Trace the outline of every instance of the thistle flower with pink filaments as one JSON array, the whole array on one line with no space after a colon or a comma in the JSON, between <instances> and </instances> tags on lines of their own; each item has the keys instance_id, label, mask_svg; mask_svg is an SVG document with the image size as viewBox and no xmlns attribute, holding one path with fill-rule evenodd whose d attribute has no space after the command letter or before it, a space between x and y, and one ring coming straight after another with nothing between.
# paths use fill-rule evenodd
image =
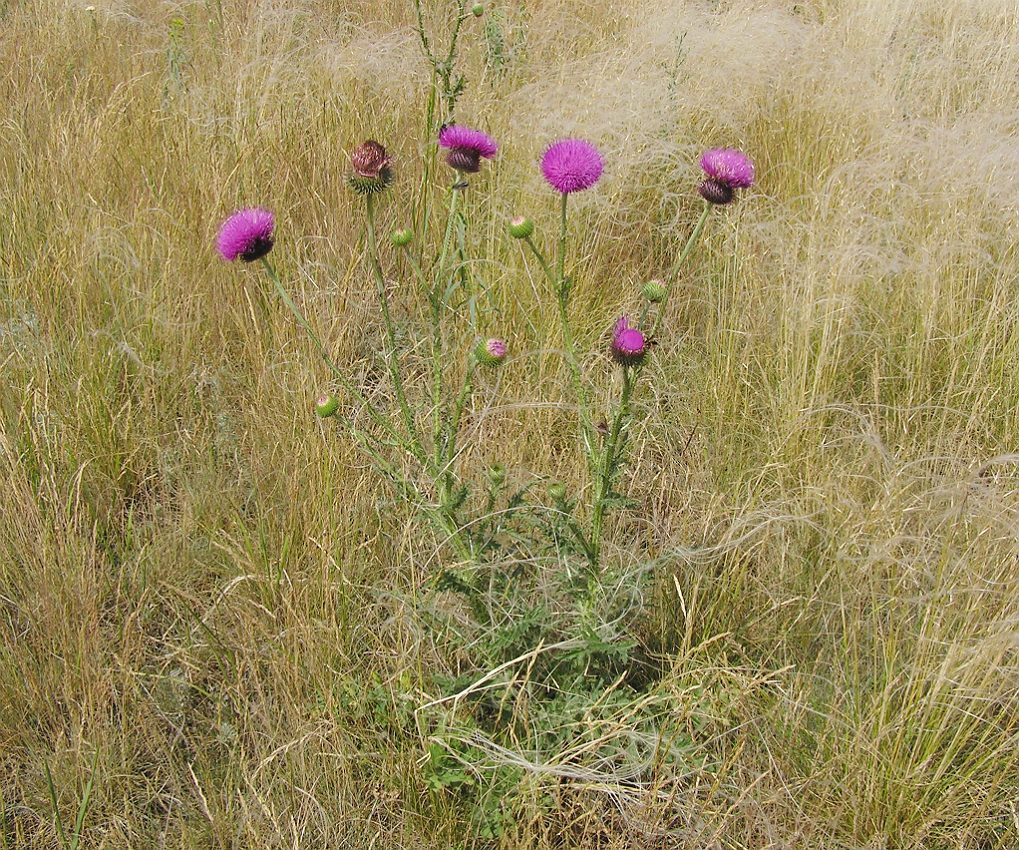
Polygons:
<instances>
[{"instance_id":1,"label":"thistle flower with pink filaments","mask_svg":"<svg viewBox=\"0 0 1019 850\"><path fill-rule=\"evenodd\" d=\"M472 174L479 172L481 158L492 159L498 150L496 141L482 131L461 125L446 125L439 131L439 145L450 150L446 158L447 163L458 172Z\"/></svg>"},{"instance_id":2,"label":"thistle flower with pink filaments","mask_svg":"<svg viewBox=\"0 0 1019 850\"><path fill-rule=\"evenodd\" d=\"M723 205L730 203L734 197L734 190L751 187L755 178L755 168L751 159L738 150L718 148L706 151L701 160L701 165L707 177L698 187L699 192L710 204Z\"/></svg>"},{"instance_id":3,"label":"thistle flower with pink filaments","mask_svg":"<svg viewBox=\"0 0 1019 850\"><path fill-rule=\"evenodd\" d=\"M474 355L477 361L482 365L488 367L495 367L500 365L504 361L507 354L507 346L503 340L496 338L492 338L478 344L474 351Z\"/></svg>"},{"instance_id":4,"label":"thistle flower with pink filaments","mask_svg":"<svg viewBox=\"0 0 1019 850\"><path fill-rule=\"evenodd\" d=\"M245 262L251 262L266 256L273 247L274 214L270 210L260 207L238 210L230 215L221 226L217 241L217 247L221 256L229 262L238 258Z\"/></svg>"},{"instance_id":5,"label":"thistle flower with pink filaments","mask_svg":"<svg viewBox=\"0 0 1019 850\"><path fill-rule=\"evenodd\" d=\"M614 324L611 352L614 359L623 367L640 365L646 354L648 346L644 336L638 329L631 327L627 316L623 316Z\"/></svg>"},{"instance_id":6,"label":"thistle flower with pink filaments","mask_svg":"<svg viewBox=\"0 0 1019 850\"><path fill-rule=\"evenodd\" d=\"M594 145L580 138L565 138L552 143L544 152L541 163L542 172L548 183L561 194L569 194L590 188L597 182L603 172L604 164L602 157Z\"/></svg>"}]
</instances>

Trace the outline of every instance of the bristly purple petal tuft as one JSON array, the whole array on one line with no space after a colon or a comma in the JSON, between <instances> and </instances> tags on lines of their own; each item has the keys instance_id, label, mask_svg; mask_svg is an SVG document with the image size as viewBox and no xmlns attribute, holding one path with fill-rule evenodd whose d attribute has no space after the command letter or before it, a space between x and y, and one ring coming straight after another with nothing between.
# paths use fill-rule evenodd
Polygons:
<instances>
[{"instance_id":1,"label":"bristly purple petal tuft","mask_svg":"<svg viewBox=\"0 0 1019 850\"><path fill-rule=\"evenodd\" d=\"M274 214L268 209L258 207L239 210L230 215L221 226L217 242L218 250L224 259L230 261L239 258L246 262L257 260L269 253L273 246Z\"/></svg>"},{"instance_id":2,"label":"bristly purple petal tuft","mask_svg":"<svg viewBox=\"0 0 1019 850\"><path fill-rule=\"evenodd\" d=\"M465 152L475 156L490 159L497 153L498 146L494 139L482 131L461 125L447 125L440 130L439 137L439 142L441 146L452 150Z\"/></svg>"},{"instance_id":3,"label":"bristly purple petal tuft","mask_svg":"<svg viewBox=\"0 0 1019 850\"><path fill-rule=\"evenodd\" d=\"M710 179L731 189L749 188L753 183L755 178L755 169L752 160L747 156L738 150L717 148L706 151L702 157L701 164L704 171Z\"/></svg>"},{"instance_id":4,"label":"bristly purple petal tuft","mask_svg":"<svg viewBox=\"0 0 1019 850\"><path fill-rule=\"evenodd\" d=\"M601 156L595 146L585 140L577 138L566 138L553 143L546 149L541 162L542 171L549 184L563 195L587 189L596 184L602 173L604 164Z\"/></svg>"},{"instance_id":5,"label":"bristly purple petal tuft","mask_svg":"<svg viewBox=\"0 0 1019 850\"><path fill-rule=\"evenodd\" d=\"M623 316L614 324L611 352L614 359L623 366L635 366L640 364L646 355L648 346L644 335L637 329L629 325L629 317Z\"/></svg>"}]
</instances>

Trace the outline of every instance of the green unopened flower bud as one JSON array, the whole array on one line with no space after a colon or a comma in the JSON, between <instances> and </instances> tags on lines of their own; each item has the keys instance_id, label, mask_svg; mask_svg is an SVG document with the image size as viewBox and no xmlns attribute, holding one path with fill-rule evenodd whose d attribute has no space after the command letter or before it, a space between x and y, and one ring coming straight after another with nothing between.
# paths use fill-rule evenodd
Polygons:
<instances>
[{"instance_id":1,"label":"green unopened flower bud","mask_svg":"<svg viewBox=\"0 0 1019 850\"><path fill-rule=\"evenodd\" d=\"M484 12L484 8L482 4L478 3L473 5L471 10L472 14L476 17L481 17Z\"/></svg>"},{"instance_id":2,"label":"green unopened flower bud","mask_svg":"<svg viewBox=\"0 0 1019 850\"><path fill-rule=\"evenodd\" d=\"M334 396L328 395L323 395L317 399L315 406L315 411L318 416L322 418L327 418L333 416L337 411L339 407L339 402Z\"/></svg>"},{"instance_id":3,"label":"green unopened flower bud","mask_svg":"<svg viewBox=\"0 0 1019 850\"><path fill-rule=\"evenodd\" d=\"M655 303L659 303L665 299L667 293L667 289L663 281L657 279L653 279L644 284L642 291L643 296L650 302Z\"/></svg>"},{"instance_id":4,"label":"green unopened flower bud","mask_svg":"<svg viewBox=\"0 0 1019 850\"><path fill-rule=\"evenodd\" d=\"M523 239L532 235L534 230L534 223L529 217L516 217L511 222L508 229L512 237L519 239Z\"/></svg>"},{"instance_id":5,"label":"green unopened flower bud","mask_svg":"<svg viewBox=\"0 0 1019 850\"><path fill-rule=\"evenodd\" d=\"M413 232L409 229L404 228L404 229L395 230L391 236L391 242L396 247L404 247L410 244L413 240Z\"/></svg>"},{"instance_id":6,"label":"green unopened flower bud","mask_svg":"<svg viewBox=\"0 0 1019 850\"><path fill-rule=\"evenodd\" d=\"M481 342L474 348L474 356L481 365L489 367L495 367L500 365L504 361L507 351L506 345L501 339L493 338L486 341Z\"/></svg>"},{"instance_id":7,"label":"green unopened flower bud","mask_svg":"<svg viewBox=\"0 0 1019 850\"><path fill-rule=\"evenodd\" d=\"M505 481L507 472L505 467L501 464L494 464L485 471L485 475L494 487L500 487Z\"/></svg>"},{"instance_id":8,"label":"green unopened flower bud","mask_svg":"<svg viewBox=\"0 0 1019 850\"><path fill-rule=\"evenodd\" d=\"M548 488L548 492L550 496L557 504L561 504L565 502L567 493L566 485L561 482L557 481L550 484Z\"/></svg>"}]
</instances>

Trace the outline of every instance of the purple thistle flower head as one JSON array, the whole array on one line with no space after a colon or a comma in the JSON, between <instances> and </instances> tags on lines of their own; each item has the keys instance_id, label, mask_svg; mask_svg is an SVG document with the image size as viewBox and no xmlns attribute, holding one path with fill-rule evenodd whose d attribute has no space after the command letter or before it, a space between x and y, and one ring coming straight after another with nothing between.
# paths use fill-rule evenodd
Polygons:
<instances>
[{"instance_id":1,"label":"purple thistle flower head","mask_svg":"<svg viewBox=\"0 0 1019 850\"><path fill-rule=\"evenodd\" d=\"M611 352L614 359L624 367L640 365L646 354L648 346L645 337L638 329L631 327L627 316L623 316L614 324Z\"/></svg>"},{"instance_id":2,"label":"purple thistle flower head","mask_svg":"<svg viewBox=\"0 0 1019 850\"><path fill-rule=\"evenodd\" d=\"M701 195L710 203L723 205L729 203L733 198L733 190L751 187L755 178L755 169L752 160L740 151L733 149L716 148L707 151L702 155L701 166L708 178L698 186Z\"/></svg>"},{"instance_id":3,"label":"purple thistle flower head","mask_svg":"<svg viewBox=\"0 0 1019 850\"><path fill-rule=\"evenodd\" d=\"M750 158L738 150L717 148L706 151L701 160L701 165L708 177L732 188L748 188L753 184L755 176L754 164Z\"/></svg>"},{"instance_id":4,"label":"purple thistle flower head","mask_svg":"<svg viewBox=\"0 0 1019 850\"><path fill-rule=\"evenodd\" d=\"M563 194L568 194L587 189L594 185L601 176L604 165L602 158L595 146L585 140L577 138L565 138L552 143L546 150L542 158L541 167L546 180L553 188Z\"/></svg>"},{"instance_id":5,"label":"purple thistle flower head","mask_svg":"<svg viewBox=\"0 0 1019 850\"><path fill-rule=\"evenodd\" d=\"M274 214L270 210L260 207L238 210L229 216L221 226L218 237L217 246L222 257L229 261L239 258L248 263L266 256L273 247Z\"/></svg>"},{"instance_id":6,"label":"purple thistle flower head","mask_svg":"<svg viewBox=\"0 0 1019 850\"><path fill-rule=\"evenodd\" d=\"M443 126L439 134L439 142L442 147L449 149L446 162L456 170L465 173L477 173L480 169L480 158L492 159L499 148L495 140L482 131L456 124Z\"/></svg>"}]
</instances>

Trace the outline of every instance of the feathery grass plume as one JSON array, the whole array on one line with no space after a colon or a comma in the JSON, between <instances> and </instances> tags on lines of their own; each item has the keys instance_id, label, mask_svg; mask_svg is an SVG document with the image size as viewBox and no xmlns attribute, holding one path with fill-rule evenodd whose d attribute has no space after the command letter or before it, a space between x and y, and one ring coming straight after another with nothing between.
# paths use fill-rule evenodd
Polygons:
<instances>
[{"instance_id":1,"label":"feathery grass plume","mask_svg":"<svg viewBox=\"0 0 1019 850\"><path fill-rule=\"evenodd\" d=\"M734 190L750 187L754 183L755 171L753 161L739 150L716 148L705 152L701 160L701 165L708 178L699 185L698 190L704 199L715 205L726 205L734 199Z\"/></svg>"},{"instance_id":2,"label":"feathery grass plume","mask_svg":"<svg viewBox=\"0 0 1019 850\"><path fill-rule=\"evenodd\" d=\"M612 357L622 366L638 366L643 360L647 351L647 343L645 337L638 329L631 327L627 316L623 316L614 324L611 348Z\"/></svg>"},{"instance_id":3,"label":"feathery grass plume","mask_svg":"<svg viewBox=\"0 0 1019 850\"><path fill-rule=\"evenodd\" d=\"M393 178L391 159L382 143L369 139L359 145L351 155L352 172L348 176L348 184L357 194L370 195L383 191L391 185Z\"/></svg>"},{"instance_id":4,"label":"feathery grass plume","mask_svg":"<svg viewBox=\"0 0 1019 850\"><path fill-rule=\"evenodd\" d=\"M480 169L481 158L492 159L499 148L495 140L482 131L461 125L446 125L439 131L439 145L450 150L445 161L457 171L466 174L477 173Z\"/></svg>"},{"instance_id":5,"label":"feathery grass plume","mask_svg":"<svg viewBox=\"0 0 1019 850\"><path fill-rule=\"evenodd\" d=\"M604 166L603 159L595 146L585 140L577 138L565 138L552 143L545 151L541 163L542 172L549 184L563 195L588 189L594 185L601 176Z\"/></svg>"},{"instance_id":6,"label":"feathery grass plume","mask_svg":"<svg viewBox=\"0 0 1019 850\"><path fill-rule=\"evenodd\" d=\"M218 250L223 259L230 261L240 258L243 262L252 262L266 256L273 247L274 214L269 210L261 207L241 209L231 214L221 225L217 241Z\"/></svg>"}]
</instances>

